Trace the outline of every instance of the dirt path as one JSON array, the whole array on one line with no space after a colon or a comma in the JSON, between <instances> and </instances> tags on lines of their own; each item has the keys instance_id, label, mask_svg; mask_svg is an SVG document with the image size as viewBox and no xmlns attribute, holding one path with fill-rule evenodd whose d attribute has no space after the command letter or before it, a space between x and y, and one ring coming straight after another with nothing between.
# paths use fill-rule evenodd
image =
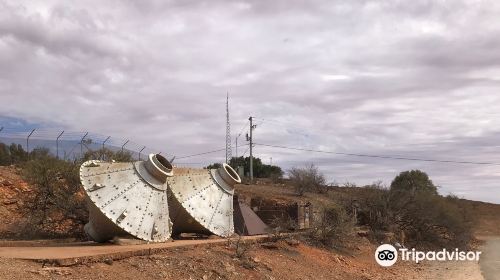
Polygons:
<instances>
[{"instance_id":1,"label":"dirt path","mask_svg":"<svg viewBox=\"0 0 500 280\"><path fill-rule=\"evenodd\" d=\"M480 263L481 270L485 280L492 280L500 278L500 237L492 237L486 238L486 243L482 247L482 253Z\"/></svg>"},{"instance_id":2,"label":"dirt path","mask_svg":"<svg viewBox=\"0 0 500 280\"><path fill-rule=\"evenodd\" d=\"M447 280L451 279L458 280L482 280L484 279L481 273L480 265L476 262L446 261L447 262L431 261L429 262L424 262L417 266L421 266L414 275L409 275L407 279L422 280Z\"/></svg>"},{"instance_id":3,"label":"dirt path","mask_svg":"<svg viewBox=\"0 0 500 280\"><path fill-rule=\"evenodd\" d=\"M63 244L57 244L38 246L27 246L24 244L19 247L13 242L8 246L0 247L0 258L32 260L41 260L62 265L71 265L79 263L104 259L120 259L128 257L155 254L171 248L194 246L199 245L220 244L227 243L228 239L202 239L198 240L177 240L172 242L129 245L98 244L93 242L86 242ZM265 238L268 236L246 236L241 238L246 241L253 241ZM237 239L231 238L233 241Z\"/></svg>"},{"instance_id":4,"label":"dirt path","mask_svg":"<svg viewBox=\"0 0 500 280\"><path fill-rule=\"evenodd\" d=\"M408 276L408 279L422 279L426 280L435 279L482 280L495 280L500 279L500 236L494 237L481 237L485 242L479 249L482 253L479 262L463 261L458 261L436 262L438 261L423 262L414 273Z\"/></svg>"}]
</instances>

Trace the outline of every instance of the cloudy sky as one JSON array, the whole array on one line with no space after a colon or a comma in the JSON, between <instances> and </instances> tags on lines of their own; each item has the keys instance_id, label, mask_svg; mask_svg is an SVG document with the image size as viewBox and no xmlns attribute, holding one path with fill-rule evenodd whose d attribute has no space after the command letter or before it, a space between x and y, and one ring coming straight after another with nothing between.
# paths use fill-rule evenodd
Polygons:
<instances>
[{"instance_id":1,"label":"cloudy sky","mask_svg":"<svg viewBox=\"0 0 500 280\"><path fill-rule=\"evenodd\" d=\"M255 142L259 143L337 152L402 156L433 159L500 163L500 22L500 5L498 1L330 1L158 1L0 1L0 120L3 126L18 124L79 131L90 131L124 138L180 156L220 149L225 146L225 97L229 91L233 137L242 131L239 144L244 144L245 125L250 114L256 117ZM271 160L285 169L315 162L331 181L365 184L382 179L387 185L400 171L417 168L426 171L444 194L452 193L466 198L500 203L500 166L404 161L304 152L257 146L254 153L267 163ZM223 160L224 152L177 160L195 166ZM239 156L247 147L239 147Z\"/></svg>"}]
</instances>

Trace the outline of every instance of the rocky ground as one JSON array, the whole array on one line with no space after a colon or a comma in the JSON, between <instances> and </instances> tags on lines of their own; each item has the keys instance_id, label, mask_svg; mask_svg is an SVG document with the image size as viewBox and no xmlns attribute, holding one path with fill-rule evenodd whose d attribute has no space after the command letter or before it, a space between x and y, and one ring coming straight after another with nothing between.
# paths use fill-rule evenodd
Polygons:
<instances>
[{"instance_id":1,"label":"rocky ground","mask_svg":"<svg viewBox=\"0 0 500 280\"><path fill-rule=\"evenodd\" d=\"M133 257L121 260L67 267L52 267L31 261L0 259L0 278L7 279L132 279L401 279L419 272L422 268L403 264L387 269L379 267L373 259L371 245L363 245L353 256L307 246L303 243L279 241L275 243L254 244L249 246L243 254L238 257L234 244L215 245L184 248L175 248L164 253L147 256Z\"/></svg>"},{"instance_id":2,"label":"rocky ground","mask_svg":"<svg viewBox=\"0 0 500 280\"><path fill-rule=\"evenodd\" d=\"M145 256L66 267L55 267L32 261L0 258L0 279L163 279L385 279L483 279L479 265L472 262L432 262L417 264L399 262L391 268L383 268L376 264L373 254L376 246L369 243L364 237L354 237L349 250L343 251L332 251L307 245L304 241L294 242L282 240L274 243L252 244L237 251L235 243L213 244L193 247L173 248L162 253ZM23 181L16 167L0 167L0 236L16 237L29 215L25 204L36 190ZM315 200L321 202L322 197L307 194L300 198L293 195L289 190L278 185L271 186L267 185L246 186L242 185L237 187L237 191L247 196L253 193L269 196L284 202L290 201ZM476 203L479 212L489 214L480 223L482 232L495 234L499 229L498 223L489 218L497 219L497 205ZM63 223L54 223L54 229L62 233L69 227ZM57 211L52 214L57 216Z\"/></svg>"}]
</instances>

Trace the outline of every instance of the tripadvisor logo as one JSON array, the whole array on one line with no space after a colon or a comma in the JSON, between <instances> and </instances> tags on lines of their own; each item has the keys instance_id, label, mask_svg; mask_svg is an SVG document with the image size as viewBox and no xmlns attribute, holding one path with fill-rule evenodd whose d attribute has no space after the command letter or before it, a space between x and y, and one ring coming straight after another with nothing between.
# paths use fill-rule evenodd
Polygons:
<instances>
[{"instance_id":1,"label":"tripadvisor logo","mask_svg":"<svg viewBox=\"0 0 500 280\"><path fill-rule=\"evenodd\" d=\"M395 247L389 244L384 244L380 246L379 246L375 252L375 259L378 264L384 267L388 267L394 265L396 262L398 257L398 253Z\"/></svg>"},{"instance_id":2,"label":"tripadvisor logo","mask_svg":"<svg viewBox=\"0 0 500 280\"><path fill-rule=\"evenodd\" d=\"M390 267L396 263L400 254L401 261L410 261L418 263L424 260L433 261L478 261L481 254L481 251L460 251L457 249L450 251L443 249L439 251L432 251L424 252L415 250L414 248L410 250L405 248L400 248L399 251L393 246L389 244L384 244L379 246L375 252L375 259L378 264L384 267Z\"/></svg>"}]
</instances>

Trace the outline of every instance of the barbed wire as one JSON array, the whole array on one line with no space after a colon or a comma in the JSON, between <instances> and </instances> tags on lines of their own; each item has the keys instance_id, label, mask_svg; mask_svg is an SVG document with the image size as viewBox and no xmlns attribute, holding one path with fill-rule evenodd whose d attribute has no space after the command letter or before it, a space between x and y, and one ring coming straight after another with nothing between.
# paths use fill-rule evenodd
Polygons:
<instances>
[{"instance_id":1,"label":"barbed wire","mask_svg":"<svg viewBox=\"0 0 500 280\"><path fill-rule=\"evenodd\" d=\"M112 148L115 150L127 151L131 153L133 157L141 158L142 155L153 153L159 153L173 157L174 155L153 147L146 146L127 139L92 132L60 130L51 128L37 128L33 129L4 127L0 126L0 142L7 144L20 144L29 152L35 148L46 148L52 153L59 157L59 154L64 154L65 158L78 157L83 157L84 152L97 150L103 148Z\"/></svg>"}]
</instances>

